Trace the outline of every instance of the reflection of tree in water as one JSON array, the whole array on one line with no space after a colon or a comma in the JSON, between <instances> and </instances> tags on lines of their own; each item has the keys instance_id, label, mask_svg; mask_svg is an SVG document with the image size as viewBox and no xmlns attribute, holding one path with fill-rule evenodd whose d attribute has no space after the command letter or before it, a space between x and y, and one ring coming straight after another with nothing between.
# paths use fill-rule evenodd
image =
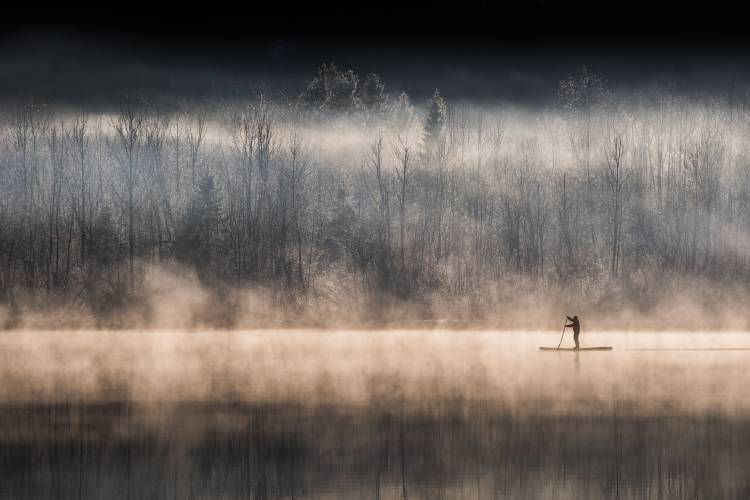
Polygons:
<instances>
[{"instance_id":1,"label":"reflection of tree in water","mask_svg":"<svg viewBox=\"0 0 750 500\"><path fill-rule=\"evenodd\" d=\"M715 416L637 416L615 403L608 414L544 416L544 401L537 412L524 417L512 409L494 405L447 399L407 411L397 404L372 404L363 408L336 406L311 406L295 403L273 405L229 403L169 405L93 404L5 405L2 409L6 430L0 450L0 463L5 479L0 485L1 498L36 498L54 491L60 498L121 498L218 498L304 498L327 494L341 498L454 498L464 495L479 498L535 498L552 494L575 498L675 498L689 494L697 498L739 498L748 487L743 465L750 457L747 419Z\"/></svg>"}]
</instances>

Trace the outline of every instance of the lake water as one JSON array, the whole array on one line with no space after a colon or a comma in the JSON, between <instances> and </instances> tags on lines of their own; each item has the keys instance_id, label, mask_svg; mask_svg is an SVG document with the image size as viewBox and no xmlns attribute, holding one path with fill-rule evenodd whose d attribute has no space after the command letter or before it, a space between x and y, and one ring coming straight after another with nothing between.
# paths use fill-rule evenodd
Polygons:
<instances>
[{"instance_id":1,"label":"lake water","mask_svg":"<svg viewBox=\"0 0 750 500\"><path fill-rule=\"evenodd\" d=\"M750 334L742 332L582 332L581 346L614 346L613 352L539 352L538 346L557 346L561 332L430 331L303 331L268 330L240 332L4 332L0 340L0 498L583 498L746 498L750 493L750 372ZM568 331L563 346L573 343Z\"/></svg>"}]
</instances>

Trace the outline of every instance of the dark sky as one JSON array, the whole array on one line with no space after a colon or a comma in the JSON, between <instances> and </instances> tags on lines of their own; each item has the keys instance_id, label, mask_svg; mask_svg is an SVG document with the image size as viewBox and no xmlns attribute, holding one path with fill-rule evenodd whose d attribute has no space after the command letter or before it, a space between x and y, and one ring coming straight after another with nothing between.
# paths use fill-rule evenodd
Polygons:
<instances>
[{"instance_id":1,"label":"dark sky","mask_svg":"<svg viewBox=\"0 0 750 500\"><path fill-rule=\"evenodd\" d=\"M358 1L354 2L308 2L298 5L287 2L228 4L206 2L193 7L137 1L113 4L111 12L64 5L49 8L36 5L4 15L0 21L0 103L33 96L50 102L97 107L113 106L123 95L133 93L176 99L247 94L260 84L295 95L321 62L331 61L364 74L373 71L382 75L391 93L407 90L415 99L423 99L437 86L450 99L469 99L486 102L509 101L525 106L543 105L554 99L557 81L585 65L603 74L614 88L625 92L646 91L655 85L673 84L687 93L716 94L744 88L750 80L750 49L741 13L718 1L699 6L673 2L557 2L540 0L514 3L462 1L441 5L437 2Z\"/></svg>"}]
</instances>

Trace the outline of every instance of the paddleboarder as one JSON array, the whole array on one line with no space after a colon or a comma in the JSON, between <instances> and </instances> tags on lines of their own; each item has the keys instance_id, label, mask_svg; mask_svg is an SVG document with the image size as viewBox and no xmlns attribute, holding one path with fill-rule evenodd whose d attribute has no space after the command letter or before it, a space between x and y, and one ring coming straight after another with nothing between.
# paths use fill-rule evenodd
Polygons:
<instances>
[{"instance_id":1,"label":"paddleboarder","mask_svg":"<svg viewBox=\"0 0 750 500\"><path fill-rule=\"evenodd\" d=\"M572 317L566 316L567 320L571 322L570 324L566 324L565 327L567 328L569 327L573 329L574 335L575 349L579 349L579 341L578 339L580 331L580 324L577 314Z\"/></svg>"}]
</instances>

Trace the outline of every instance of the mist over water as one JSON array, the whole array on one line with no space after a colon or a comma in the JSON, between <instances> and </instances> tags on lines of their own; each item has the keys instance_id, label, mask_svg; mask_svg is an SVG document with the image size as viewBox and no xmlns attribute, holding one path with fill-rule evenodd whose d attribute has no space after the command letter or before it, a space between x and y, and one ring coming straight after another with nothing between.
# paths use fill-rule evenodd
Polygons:
<instances>
[{"instance_id":1,"label":"mist over water","mask_svg":"<svg viewBox=\"0 0 750 500\"><path fill-rule=\"evenodd\" d=\"M741 465L750 455L747 438L750 407L746 350L661 350L657 349L750 349L748 333L583 331L582 346L612 345L613 352L539 352L538 346L556 346L561 332L408 330L368 331L300 330L222 331L171 331L12 331L0 337L0 412L2 427L0 462L5 478L0 494L4 498L37 498L41 492L59 491L65 497L82 488L87 498L165 497L195 494L205 498L282 498L404 498L454 498L463 495L479 498L602 497L649 498L667 497L736 498L748 487ZM573 344L569 333L562 345Z\"/></svg>"},{"instance_id":2,"label":"mist over water","mask_svg":"<svg viewBox=\"0 0 750 500\"><path fill-rule=\"evenodd\" d=\"M613 352L538 352L538 346L558 346L560 332L407 330L369 331L304 330L198 331L116 331L9 332L0 341L2 359L0 400L8 402L28 401L115 401L122 398L136 402L216 402L225 401L360 406L397 403L416 410L445 400L505 407L524 412L543 410L549 415L608 412L615 403L621 411L634 414L695 413L743 414L749 410L748 374L744 367L749 351L724 349L750 349L750 335L743 333L583 331L581 347L614 346ZM570 330L562 346L572 347Z\"/></svg>"}]
</instances>

